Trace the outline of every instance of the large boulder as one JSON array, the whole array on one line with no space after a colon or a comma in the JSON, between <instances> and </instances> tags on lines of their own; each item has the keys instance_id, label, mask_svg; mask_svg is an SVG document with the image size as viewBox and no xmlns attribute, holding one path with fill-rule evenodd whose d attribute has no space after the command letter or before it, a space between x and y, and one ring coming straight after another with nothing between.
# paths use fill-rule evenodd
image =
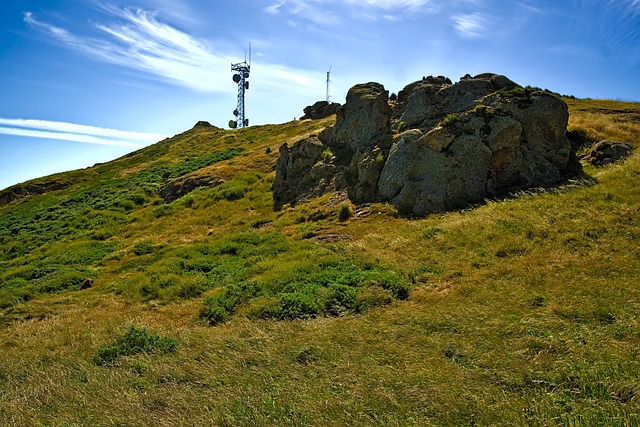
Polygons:
<instances>
[{"instance_id":1,"label":"large boulder","mask_svg":"<svg viewBox=\"0 0 640 427\"><path fill-rule=\"evenodd\" d=\"M352 199L361 202L369 202L377 200L377 181L383 165L382 159L386 156L391 146L391 129L390 125L391 107L389 103L389 92L379 83L367 83L354 86L348 92L345 105L338 111L335 125L322 132L319 137L322 143L326 144L336 155L335 165L344 168L341 178L349 192Z\"/></svg>"},{"instance_id":2,"label":"large boulder","mask_svg":"<svg viewBox=\"0 0 640 427\"><path fill-rule=\"evenodd\" d=\"M483 74L475 77L465 76L456 84L443 77L428 77L408 85L391 101L383 86L377 83L358 84L349 91L345 105L338 111L335 125L322 132L319 137L282 147L273 188L276 208L286 203L295 204L333 189L345 188L353 203L380 201L393 203L403 215L420 216L433 212L462 208L487 198L499 196L525 188L553 185L569 175L579 172L581 168L566 134L568 108L559 96L541 90L521 87L504 76L492 74Z\"/></svg>"}]
</instances>

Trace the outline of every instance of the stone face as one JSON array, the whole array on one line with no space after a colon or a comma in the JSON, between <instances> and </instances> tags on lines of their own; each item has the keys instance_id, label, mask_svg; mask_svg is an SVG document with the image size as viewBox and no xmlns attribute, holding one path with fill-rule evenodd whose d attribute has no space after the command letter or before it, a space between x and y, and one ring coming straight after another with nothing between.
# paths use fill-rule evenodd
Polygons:
<instances>
[{"instance_id":1,"label":"stone face","mask_svg":"<svg viewBox=\"0 0 640 427\"><path fill-rule=\"evenodd\" d=\"M527 187L548 186L582 169L565 134L569 111L561 98L540 90L521 87L504 76L492 74L484 74L474 77L466 76L455 84L443 77L428 77L408 85L391 101L382 85L375 83L356 85L349 91L345 105L338 112L335 126L326 129L318 137L298 142L290 149L283 145L273 188L276 208L288 202L294 204L333 189L345 189L354 204L377 201L393 203L404 216L422 216L432 212L463 208L489 197L494 197ZM331 151L330 159L321 154Z\"/></svg>"},{"instance_id":2,"label":"stone face","mask_svg":"<svg viewBox=\"0 0 640 427\"><path fill-rule=\"evenodd\" d=\"M330 162L333 155L330 149L322 144L317 137L313 136L297 142L291 147L284 143L280 148L280 156L276 164L276 176L273 186L275 208L280 208L285 204L295 204L323 194L333 188L333 182L335 174L335 166Z\"/></svg>"}]
</instances>

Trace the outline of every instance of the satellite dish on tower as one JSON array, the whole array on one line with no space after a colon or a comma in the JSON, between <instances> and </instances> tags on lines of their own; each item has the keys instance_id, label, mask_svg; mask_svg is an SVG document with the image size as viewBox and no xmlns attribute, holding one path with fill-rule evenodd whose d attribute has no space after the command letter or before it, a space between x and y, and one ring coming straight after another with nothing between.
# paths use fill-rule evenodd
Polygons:
<instances>
[{"instance_id":1,"label":"satellite dish on tower","mask_svg":"<svg viewBox=\"0 0 640 427\"><path fill-rule=\"evenodd\" d=\"M237 107L233 113L238 119L229 121L229 127L233 129L247 127L249 122L245 115L245 91L249 89L249 81L247 81L250 75L250 58L248 63L247 63L245 54L245 62L233 64L231 66L231 70L235 72L232 78L234 82L238 84L238 88Z\"/></svg>"}]
</instances>

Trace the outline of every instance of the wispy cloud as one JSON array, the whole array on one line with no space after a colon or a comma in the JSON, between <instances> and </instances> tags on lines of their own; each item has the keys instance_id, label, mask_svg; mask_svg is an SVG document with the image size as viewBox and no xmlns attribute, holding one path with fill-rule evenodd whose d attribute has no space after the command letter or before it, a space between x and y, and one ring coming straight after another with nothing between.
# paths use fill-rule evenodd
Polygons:
<instances>
[{"instance_id":1,"label":"wispy cloud","mask_svg":"<svg viewBox=\"0 0 640 427\"><path fill-rule=\"evenodd\" d=\"M30 26L43 32L55 40L98 60L139 70L172 81L199 91L229 91L228 86L214 77L216 70L228 72L230 58L213 54L208 46L185 33L157 20L154 14L140 9L133 10L109 8L110 13L120 21L107 24L96 24L96 28L108 37L102 38L77 36L63 28L37 19L29 12L24 13L24 21Z\"/></svg>"},{"instance_id":2,"label":"wispy cloud","mask_svg":"<svg viewBox=\"0 0 640 427\"><path fill-rule=\"evenodd\" d=\"M626 11L633 16L640 15L640 0L624 0L621 2L626 4ZM617 1L613 0L609 0L609 5L617 3L619 0Z\"/></svg>"},{"instance_id":3,"label":"wispy cloud","mask_svg":"<svg viewBox=\"0 0 640 427\"><path fill-rule=\"evenodd\" d=\"M435 9L434 0L279 0L264 9L267 13L276 14L283 12L289 13L305 19L319 25L332 25L343 22L342 18L345 13L370 20L384 19L389 20L396 20L399 15L405 15L421 10L426 10L425 6L429 5L431 9Z\"/></svg>"},{"instance_id":4,"label":"wispy cloud","mask_svg":"<svg viewBox=\"0 0 640 427\"><path fill-rule=\"evenodd\" d=\"M27 119L12 119L0 118L0 134L71 141L93 144L139 148L163 139L166 137L159 134L127 131L61 122Z\"/></svg>"},{"instance_id":5,"label":"wispy cloud","mask_svg":"<svg viewBox=\"0 0 640 427\"><path fill-rule=\"evenodd\" d=\"M476 13L457 15L453 17L454 27L460 35L466 38L483 38L487 36L487 31L489 28L491 21L489 17L483 13L475 12Z\"/></svg>"},{"instance_id":6,"label":"wispy cloud","mask_svg":"<svg viewBox=\"0 0 640 427\"><path fill-rule=\"evenodd\" d=\"M24 13L24 21L33 28L47 35L51 39L94 59L140 71L152 76L199 91L208 92L235 92L233 85L229 84L230 72L230 64L238 59L222 54L216 54L206 42L159 20L155 13L139 9L120 9L113 7L103 7L115 20L93 24L100 36L79 36L63 28L36 18L31 12ZM257 64L273 78L267 84L274 86L286 85L291 76L281 71L284 67L268 64ZM302 70L294 70L295 74L301 76L309 74ZM311 82L310 77L303 82Z\"/></svg>"},{"instance_id":7,"label":"wispy cloud","mask_svg":"<svg viewBox=\"0 0 640 427\"><path fill-rule=\"evenodd\" d=\"M280 1L276 3L275 3L272 5L265 8L264 11L270 14L277 14L280 9L285 3L284 1Z\"/></svg>"},{"instance_id":8,"label":"wispy cloud","mask_svg":"<svg viewBox=\"0 0 640 427\"><path fill-rule=\"evenodd\" d=\"M347 3L356 5L373 7L385 9L417 9L427 4L431 3L431 0L347 0Z\"/></svg>"},{"instance_id":9,"label":"wispy cloud","mask_svg":"<svg viewBox=\"0 0 640 427\"><path fill-rule=\"evenodd\" d=\"M570 17L570 34L575 40L576 44L581 44L597 53L602 59L622 58L628 63L635 66L640 62L640 26L638 25L640 16L640 0L575 0L568 12Z\"/></svg>"}]
</instances>

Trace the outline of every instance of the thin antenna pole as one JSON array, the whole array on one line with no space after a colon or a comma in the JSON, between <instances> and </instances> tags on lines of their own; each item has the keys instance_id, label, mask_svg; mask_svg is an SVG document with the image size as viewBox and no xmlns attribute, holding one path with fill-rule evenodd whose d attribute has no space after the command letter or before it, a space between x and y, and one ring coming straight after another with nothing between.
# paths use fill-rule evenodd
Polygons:
<instances>
[{"instance_id":1,"label":"thin antenna pole","mask_svg":"<svg viewBox=\"0 0 640 427\"><path fill-rule=\"evenodd\" d=\"M330 96L331 98L330 91L330 75L332 66L330 66L328 73L327 71L326 90L326 101L329 102L330 102Z\"/></svg>"}]
</instances>

